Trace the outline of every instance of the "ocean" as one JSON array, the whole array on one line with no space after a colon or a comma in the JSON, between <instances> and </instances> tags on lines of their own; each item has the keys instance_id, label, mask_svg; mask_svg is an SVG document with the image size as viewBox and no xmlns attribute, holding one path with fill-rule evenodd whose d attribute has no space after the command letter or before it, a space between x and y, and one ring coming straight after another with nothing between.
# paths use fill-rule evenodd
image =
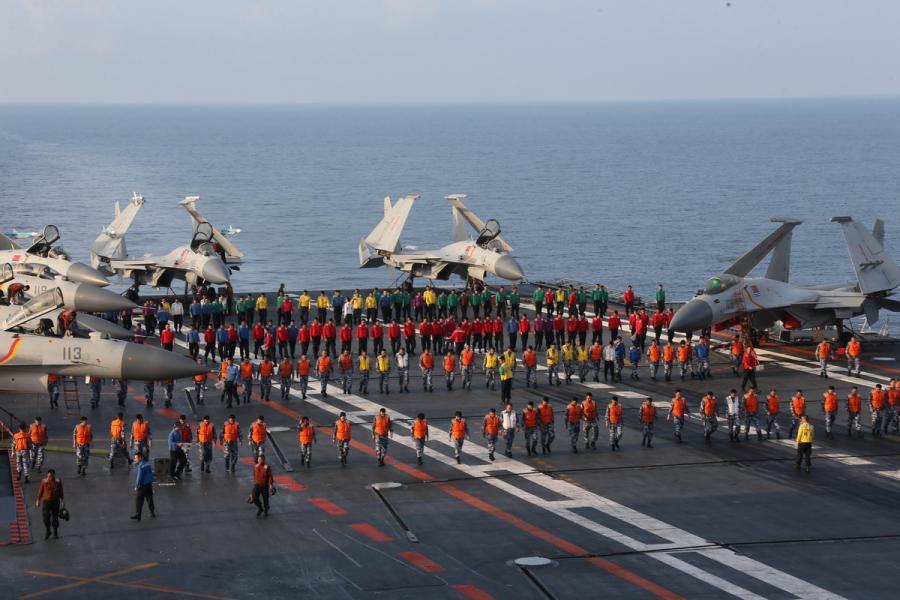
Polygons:
<instances>
[{"instance_id":1,"label":"ocean","mask_svg":"<svg viewBox=\"0 0 900 600\"><path fill-rule=\"evenodd\" d=\"M380 220L383 196L419 195L401 242L423 249L450 242L452 217L443 196L465 192L468 206L484 219L496 218L530 280L568 278L651 294L657 283L666 285L671 299L687 299L713 275L771 231L770 215L804 219L794 234L792 280L803 284L853 280L853 275L839 226L829 222L834 215L850 215L870 225L876 217L886 219L888 252L900 261L900 99L852 99L613 103L564 105L222 106L0 106L0 206L4 207L2 229L38 229L47 222L60 226L64 248L87 263L89 243L112 218L114 200L127 201L135 191L148 199L127 237L131 254L161 253L190 240L190 220L177 203L186 195L200 195L199 210L218 227L230 225L244 230L232 240L246 255L246 264L233 280L237 292L287 285L288 289L386 286L396 280L397 273L358 269L357 244Z\"/></svg>"}]
</instances>

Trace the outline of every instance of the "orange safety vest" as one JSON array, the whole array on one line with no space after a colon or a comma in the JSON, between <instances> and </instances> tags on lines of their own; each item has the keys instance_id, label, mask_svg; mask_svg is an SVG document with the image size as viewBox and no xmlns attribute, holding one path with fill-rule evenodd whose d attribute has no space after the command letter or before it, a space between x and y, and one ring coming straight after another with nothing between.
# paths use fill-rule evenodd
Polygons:
<instances>
[{"instance_id":1,"label":"orange safety vest","mask_svg":"<svg viewBox=\"0 0 900 600\"><path fill-rule=\"evenodd\" d=\"M471 350L464 350L461 354L461 364L464 366L468 366L472 365L473 360L474 356L474 352Z\"/></svg>"},{"instance_id":2,"label":"orange safety vest","mask_svg":"<svg viewBox=\"0 0 900 600\"><path fill-rule=\"evenodd\" d=\"M582 419L583 413L581 406L577 404L567 406L566 413L567 421L573 424L577 423Z\"/></svg>"},{"instance_id":3,"label":"orange safety vest","mask_svg":"<svg viewBox=\"0 0 900 600\"><path fill-rule=\"evenodd\" d=\"M200 443L209 443L213 441L214 427L212 423L202 422L198 425L197 434L197 441Z\"/></svg>"},{"instance_id":4,"label":"orange safety vest","mask_svg":"<svg viewBox=\"0 0 900 600\"><path fill-rule=\"evenodd\" d=\"M353 363L353 357L349 354L342 354L339 358L339 367L343 370L348 370L352 369Z\"/></svg>"},{"instance_id":5,"label":"orange safety vest","mask_svg":"<svg viewBox=\"0 0 900 600\"><path fill-rule=\"evenodd\" d=\"M716 414L717 401L713 398L705 398L704 409L704 414L709 417L710 416L715 416Z\"/></svg>"},{"instance_id":6,"label":"orange safety vest","mask_svg":"<svg viewBox=\"0 0 900 600\"><path fill-rule=\"evenodd\" d=\"M583 416L585 420L592 421L596 419L597 415L597 407L596 403L592 400L583 402L581 407Z\"/></svg>"},{"instance_id":7,"label":"orange safety vest","mask_svg":"<svg viewBox=\"0 0 900 600\"><path fill-rule=\"evenodd\" d=\"M897 406L900 402L900 389L894 388L888 389L888 401L891 406Z\"/></svg>"},{"instance_id":8,"label":"orange safety vest","mask_svg":"<svg viewBox=\"0 0 900 600\"><path fill-rule=\"evenodd\" d=\"M846 350L850 357L854 358L858 357L861 353L861 346L859 342L855 340L848 343Z\"/></svg>"},{"instance_id":9,"label":"orange safety vest","mask_svg":"<svg viewBox=\"0 0 900 600\"><path fill-rule=\"evenodd\" d=\"M290 377L292 373L292 365L288 362L279 362L278 372L280 377Z\"/></svg>"},{"instance_id":10,"label":"orange safety vest","mask_svg":"<svg viewBox=\"0 0 900 600\"><path fill-rule=\"evenodd\" d=\"M55 383L59 381L59 376L54 374L48 374L47 379L48 383Z\"/></svg>"},{"instance_id":11,"label":"orange safety vest","mask_svg":"<svg viewBox=\"0 0 900 600\"><path fill-rule=\"evenodd\" d=\"M852 394L848 396L848 411L851 413L859 413L861 408L861 398L857 395L852 395Z\"/></svg>"},{"instance_id":12,"label":"orange safety vest","mask_svg":"<svg viewBox=\"0 0 900 600\"><path fill-rule=\"evenodd\" d=\"M422 353L420 360L422 368L427 369L433 369L434 365L434 359L432 353Z\"/></svg>"},{"instance_id":13,"label":"orange safety vest","mask_svg":"<svg viewBox=\"0 0 900 600\"><path fill-rule=\"evenodd\" d=\"M444 358L443 365L445 372L451 372L455 370L455 359L452 355Z\"/></svg>"},{"instance_id":14,"label":"orange safety vest","mask_svg":"<svg viewBox=\"0 0 900 600\"><path fill-rule=\"evenodd\" d=\"M537 411L533 409L525 408L522 413L523 425L527 428L532 428L536 427L539 415Z\"/></svg>"},{"instance_id":15,"label":"orange safety vest","mask_svg":"<svg viewBox=\"0 0 900 600\"><path fill-rule=\"evenodd\" d=\"M271 377L274 372L274 364L270 361L266 360L259 364L259 373L261 377Z\"/></svg>"},{"instance_id":16,"label":"orange safety vest","mask_svg":"<svg viewBox=\"0 0 900 600\"><path fill-rule=\"evenodd\" d=\"M349 420L342 421L338 420L335 424L335 437L337 440L344 441L350 440L350 430L351 424Z\"/></svg>"},{"instance_id":17,"label":"orange safety vest","mask_svg":"<svg viewBox=\"0 0 900 600\"><path fill-rule=\"evenodd\" d=\"M673 398L671 409L671 413L677 417L681 417L685 415L686 409L686 400L682 397Z\"/></svg>"},{"instance_id":18,"label":"orange safety vest","mask_svg":"<svg viewBox=\"0 0 900 600\"><path fill-rule=\"evenodd\" d=\"M827 342L823 341L817 346L816 353L816 357L820 359L827 358L831 353L831 346Z\"/></svg>"},{"instance_id":19,"label":"orange safety vest","mask_svg":"<svg viewBox=\"0 0 900 600\"><path fill-rule=\"evenodd\" d=\"M675 350L673 346L667 345L663 350L663 358L664 362L672 362L675 357Z\"/></svg>"},{"instance_id":20,"label":"orange safety vest","mask_svg":"<svg viewBox=\"0 0 900 600\"><path fill-rule=\"evenodd\" d=\"M660 359L660 350L658 345L651 345L648 351L648 360L651 362L658 362Z\"/></svg>"},{"instance_id":21,"label":"orange safety vest","mask_svg":"<svg viewBox=\"0 0 900 600\"><path fill-rule=\"evenodd\" d=\"M680 362L684 362L688 360L690 353L688 346L679 346L678 351L678 359Z\"/></svg>"},{"instance_id":22,"label":"orange safety vest","mask_svg":"<svg viewBox=\"0 0 900 600\"><path fill-rule=\"evenodd\" d=\"M145 421L135 421L132 425L132 436L133 440L138 441L146 441L148 437L149 433L149 424Z\"/></svg>"},{"instance_id":23,"label":"orange safety vest","mask_svg":"<svg viewBox=\"0 0 900 600\"><path fill-rule=\"evenodd\" d=\"M207 374L206 373L202 373L194 376L193 380L194 379L195 383L202 383L206 382L207 378Z\"/></svg>"},{"instance_id":24,"label":"orange safety vest","mask_svg":"<svg viewBox=\"0 0 900 600\"><path fill-rule=\"evenodd\" d=\"M317 369L320 373L324 373L329 371L331 367L331 359L327 356L323 356L318 359L317 365Z\"/></svg>"},{"instance_id":25,"label":"orange safety vest","mask_svg":"<svg viewBox=\"0 0 900 600\"><path fill-rule=\"evenodd\" d=\"M537 363L537 353L534 351L526 351L523 356L523 361L526 367L534 367Z\"/></svg>"},{"instance_id":26,"label":"orange safety vest","mask_svg":"<svg viewBox=\"0 0 900 600\"><path fill-rule=\"evenodd\" d=\"M87 424L78 424L75 428L75 441L77 445L85 445L89 444L92 440L92 435L91 426Z\"/></svg>"},{"instance_id":27,"label":"orange safety vest","mask_svg":"<svg viewBox=\"0 0 900 600\"><path fill-rule=\"evenodd\" d=\"M373 425L373 431L376 435L381 436L385 436L389 434L391 421L387 415L383 416L379 415L374 418Z\"/></svg>"},{"instance_id":28,"label":"orange safety vest","mask_svg":"<svg viewBox=\"0 0 900 600\"><path fill-rule=\"evenodd\" d=\"M237 441L239 438L239 425L236 421L232 422L226 421L223 427L223 441L228 442Z\"/></svg>"},{"instance_id":29,"label":"orange safety vest","mask_svg":"<svg viewBox=\"0 0 900 600\"><path fill-rule=\"evenodd\" d=\"M733 341L731 347L731 354L734 358L734 356L739 356L743 355L744 348L742 342L738 341Z\"/></svg>"},{"instance_id":30,"label":"orange safety vest","mask_svg":"<svg viewBox=\"0 0 900 600\"><path fill-rule=\"evenodd\" d=\"M885 394L883 390L873 389L870 394L870 402L873 409L883 409L885 402Z\"/></svg>"},{"instance_id":31,"label":"orange safety vest","mask_svg":"<svg viewBox=\"0 0 900 600\"><path fill-rule=\"evenodd\" d=\"M28 434L23 431L18 431L13 435L14 441L14 451L21 451L28 450L29 446Z\"/></svg>"},{"instance_id":32,"label":"orange safety vest","mask_svg":"<svg viewBox=\"0 0 900 600\"><path fill-rule=\"evenodd\" d=\"M29 435L30 439L33 444L41 444L47 442L47 438L46 427L42 424L38 425L33 423L30 428Z\"/></svg>"},{"instance_id":33,"label":"orange safety vest","mask_svg":"<svg viewBox=\"0 0 900 600\"><path fill-rule=\"evenodd\" d=\"M252 378L253 372L253 364L248 362L246 363L242 363L240 367L240 379L248 379Z\"/></svg>"},{"instance_id":34,"label":"orange safety vest","mask_svg":"<svg viewBox=\"0 0 900 600\"><path fill-rule=\"evenodd\" d=\"M124 430L125 424L123 420L116 418L111 421L110 426L110 435L111 439L117 439L121 438Z\"/></svg>"},{"instance_id":35,"label":"orange safety vest","mask_svg":"<svg viewBox=\"0 0 900 600\"><path fill-rule=\"evenodd\" d=\"M778 396L771 394L767 396L766 403L767 412L770 414L777 414L780 409L780 400Z\"/></svg>"},{"instance_id":36,"label":"orange safety vest","mask_svg":"<svg viewBox=\"0 0 900 600\"><path fill-rule=\"evenodd\" d=\"M311 444L314 438L315 432L314 427L310 424L300 427L298 433L298 440L300 444L307 445Z\"/></svg>"},{"instance_id":37,"label":"orange safety vest","mask_svg":"<svg viewBox=\"0 0 900 600\"><path fill-rule=\"evenodd\" d=\"M257 444L262 443L266 438L266 425L263 423L255 422L250 429L250 439Z\"/></svg>"},{"instance_id":38,"label":"orange safety vest","mask_svg":"<svg viewBox=\"0 0 900 600\"><path fill-rule=\"evenodd\" d=\"M412 434L414 439L425 439L428 434L428 425L426 419L416 419L413 424L412 430Z\"/></svg>"},{"instance_id":39,"label":"orange safety vest","mask_svg":"<svg viewBox=\"0 0 900 600\"><path fill-rule=\"evenodd\" d=\"M485 417L484 425L484 429L487 435L495 435L499 433L500 420L499 416L495 415L491 416L490 414Z\"/></svg>"},{"instance_id":40,"label":"orange safety vest","mask_svg":"<svg viewBox=\"0 0 900 600\"><path fill-rule=\"evenodd\" d=\"M225 379L227 374L228 364L224 362L220 364L219 378L224 380Z\"/></svg>"},{"instance_id":41,"label":"orange safety vest","mask_svg":"<svg viewBox=\"0 0 900 600\"><path fill-rule=\"evenodd\" d=\"M640 419L641 423L648 424L654 422L656 414L656 409L654 406L642 405L641 408Z\"/></svg>"},{"instance_id":42,"label":"orange safety vest","mask_svg":"<svg viewBox=\"0 0 900 600\"><path fill-rule=\"evenodd\" d=\"M837 395L833 392L825 392L823 396L823 407L825 412L833 412L837 410L838 404Z\"/></svg>"},{"instance_id":43,"label":"orange safety vest","mask_svg":"<svg viewBox=\"0 0 900 600\"><path fill-rule=\"evenodd\" d=\"M621 423L622 413L622 404L613 404L611 403L608 407L608 418L609 422L613 424L617 424Z\"/></svg>"},{"instance_id":44,"label":"orange safety vest","mask_svg":"<svg viewBox=\"0 0 900 600\"><path fill-rule=\"evenodd\" d=\"M805 399L801 396L793 396L791 402L793 413L797 416L802 416L805 412Z\"/></svg>"},{"instance_id":45,"label":"orange safety vest","mask_svg":"<svg viewBox=\"0 0 900 600\"><path fill-rule=\"evenodd\" d=\"M451 422L451 427L450 434L451 438L457 440L461 440L465 438L467 430L467 425L465 419L458 419L454 418Z\"/></svg>"},{"instance_id":46,"label":"orange safety vest","mask_svg":"<svg viewBox=\"0 0 900 600\"><path fill-rule=\"evenodd\" d=\"M307 359L301 359L297 365L297 372L299 376L304 377L308 376L310 371L311 366L311 362Z\"/></svg>"},{"instance_id":47,"label":"orange safety vest","mask_svg":"<svg viewBox=\"0 0 900 600\"><path fill-rule=\"evenodd\" d=\"M549 424L553 422L553 410L552 406L548 404L544 405L542 404L539 408L540 419L542 424Z\"/></svg>"}]
</instances>

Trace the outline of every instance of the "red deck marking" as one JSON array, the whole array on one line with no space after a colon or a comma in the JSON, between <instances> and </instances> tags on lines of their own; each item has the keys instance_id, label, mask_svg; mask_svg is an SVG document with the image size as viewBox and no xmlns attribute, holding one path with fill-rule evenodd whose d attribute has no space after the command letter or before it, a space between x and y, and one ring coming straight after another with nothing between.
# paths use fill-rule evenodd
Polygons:
<instances>
[{"instance_id":1,"label":"red deck marking","mask_svg":"<svg viewBox=\"0 0 900 600\"><path fill-rule=\"evenodd\" d=\"M387 542L392 541L392 538L378 529L371 525L366 523L358 523L349 525L350 528L375 542Z\"/></svg>"},{"instance_id":2,"label":"red deck marking","mask_svg":"<svg viewBox=\"0 0 900 600\"><path fill-rule=\"evenodd\" d=\"M467 600L495 600L494 596L475 586L470 584L458 584L451 587Z\"/></svg>"},{"instance_id":3,"label":"red deck marking","mask_svg":"<svg viewBox=\"0 0 900 600\"><path fill-rule=\"evenodd\" d=\"M335 516L345 515L349 513L346 510L339 506L324 498L312 498L308 501L318 508L330 515Z\"/></svg>"},{"instance_id":4,"label":"red deck marking","mask_svg":"<svg viewBox=\"0 0 900 600\"><path fill-rule=\"evenodd\" d=\"M411 551L398 552L398 555L413 565L426 572L433 573L443 572L444 568L419 552Z\"/></svg>"},{"instance_id":5,"label":"red deck marking","mask_svg":"<svg viewBox=\"0 0 900 600\"><path fill-rule=\"evenodd\" d=\"M251 457L241 457L239 458L240 462L241 462L251 466L255 465L255 460Z\"/></svg>"},{"instance_id":6,"label":"red deck marking","mask_svg":"<svg viewBox=\"0 0 900 600\"><path fill-rule=\"evenodd\" d=\"M285 489L289 491L303 491L306 487L288 475L279 475L274 477L274 481Z\"/></svg>"},{"instance_id":7,"label":"red deck marking","mask_svg":"<svg viewBox=\"0 0 900 600\"><path fill-rule=\"evenodd\" d=\"M437 488L473 507L489 514L564 551L574 555L585 555L589 553L586 549L562 539L547 531L501 510L451 485L452 484L436 484ZM601 558L589 558L588 562L643 589L662 600L684 600L681 596L623 567ZM426 472L388 457L387 462L393 467L417 479L424 481L435 481L435 478ZM309 499L315 505L330 514L339 515L348 514L345 510L324 499ZM261 404L300 421L301 414L277 402L273 401ZM357 440L351 440L352 447L373 457L375 452L372 447ZM325 506L332 507L341 512L331 513Z\"/></svg>"}]
</instances>

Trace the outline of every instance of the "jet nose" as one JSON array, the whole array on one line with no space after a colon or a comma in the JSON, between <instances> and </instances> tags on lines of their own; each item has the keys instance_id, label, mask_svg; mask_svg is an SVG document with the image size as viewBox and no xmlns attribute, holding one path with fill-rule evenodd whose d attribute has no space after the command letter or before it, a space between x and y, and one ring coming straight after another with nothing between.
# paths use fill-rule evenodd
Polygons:
<instances>
[{"instance_id":1,"label":"jet nose","mask_svg":"<svg viewBox=\"0 0 900 600\"><path fill-rule=\"evenodd\" d=\"M221 284L229 282L230 278L230 273L227 267L219 257L209 257L202 266L200 276L207 282L217 284Z\"/></svg>"},{"instance_id":2,"label":"jet nose","mask_svg":"<svg viewBox=\"0 0 900 600\"><path fill-rule=\"evenodd\" d=\"M103 287L109 285L109 282L105 276L97 270L82 263L76 263L71 264L65 275L70 280L88 284L90 285Z\"/></svg>"},{"instance_id":3,"label":"jet nose","mask_svg":"<svg viewBox=\"0 0 900 600\"><path fill-rule=\"evenodd\" d=\"M684 333L691 332L713 326L713 312L708 303L703 300L695 298L683 306L675 313L669 326L670 329Z\"/></svg>"},{"instance_id":4,"label":"jet nose","mask_svg":"<svg viewBox=\"0 0 900 600\"><path fill-rule=\"evenodd\" d=\"M518 281L524 278L524 274L522 269L516 260L511 255L502 255L496 262L494 268L494 273L498 276L511 281Z\"/></svg>"},{"instance_id":5,"label":"jet nose","mask_svg":"<svg viewBox=\"0 0 900 600\"><path fill-rule=\"evenodd\" d=\"M207 371L205 367L179 354L159 348L141 344L127 343L123 353L121 369L123 379L148 380L164 380L190 376Z\"/></svg>"},{"instance_id":6,"label":"jet nose","mask_svg":"<svg viewBox=\"0 0 900 600\"><path fill-rule=\"evenodd\" d=\"M73 308L78 311L95 312L117 311L137 308L136 304L126 298L111 291L87 284L79 284L73 296Z\"/></svg>"}]
</instances>

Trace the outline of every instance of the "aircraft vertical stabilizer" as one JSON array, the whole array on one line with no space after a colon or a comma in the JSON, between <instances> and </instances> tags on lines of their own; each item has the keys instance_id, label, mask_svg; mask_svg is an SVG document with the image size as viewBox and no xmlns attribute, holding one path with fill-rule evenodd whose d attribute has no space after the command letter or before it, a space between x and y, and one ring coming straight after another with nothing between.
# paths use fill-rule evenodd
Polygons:
<instances>
[{"instance_id":1,"label":"aircraft vertical stabilizer","mask_svg":"<svg viewBox=\"0 0 900 600\"><path fill-rule=\"evenodd\" d=\"M850 258L856 273L860 292L868 295L892 290L900 285L900 270L894 262L885 252L882 245L877 241L876 236L860 223L853 221L852 217L846 216L832 218L832 222L836 222L841 225L847 245ZM879 229L877 222L875 232Z\"/></svg>"},{"instance_id":2,"label":"aircraft vertical stabilizer","mask_svg":"<svg viewBox=\"0 0 900 600\"><path fill-rule=\"evenodd\" d=\"M97 267L100 262L99 258L119 260L127 258L127 250L125 240L125 236L133 221L145 201L142 196L135 194L132 199L122 210L118 202L115 203L116 215L112 222L100 233L91 246L90 250L92 266Z\"/></svg>"},{"instance_id":3,"label":"aircraft vertical stabilizer","mask_svg":"<svg viewBox=\"0 0 900 600\"><path fill-rule=\"evenodd\" d=\"M373 230L365 239L366 243L377 250L390 253L397 252L400 247L399 240L413 204L419 195L409 195L400 199L390 208L390 198L385 198L385 214L383 218Z\"/></svg>"},{"instance_id":4,"label":"aircraft vertical stabilizer","mask_svg":"<svg viewBox=\"0 0 900 600\"><path fill-rule=\"evenodd\" d=\"M782 225L753 248L734 262L724 273L740 277L744 277L775 248L784 237L789 235L793 229L803 221L780 218L773 218L772 220L778 222L782 222Z\"/></svg>"},{"instance_id":5,"label":"aircraft vertical stabilizer","mask_svg":"<svg viewBox=\"0 0 900 600\"><path fill-rule=\"evenodd\" d=\"M790 266L790 261L792 237L792 229L788 229L786 234L777 242L772 252L772 256L767 270L766 277L775 280L785 282L789 282ZM792 223L796 221L784 218L772 217L771 222ZM795 222L799 225L799 220Z\"/></svg>"}]
</instances>

